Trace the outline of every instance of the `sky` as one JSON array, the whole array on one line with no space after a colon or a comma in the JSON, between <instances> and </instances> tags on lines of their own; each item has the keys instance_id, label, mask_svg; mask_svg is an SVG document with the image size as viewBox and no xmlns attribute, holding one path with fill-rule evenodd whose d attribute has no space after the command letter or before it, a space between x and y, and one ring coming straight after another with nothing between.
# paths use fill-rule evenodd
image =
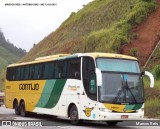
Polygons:
<instances>
[{"instance_id":1,"label":"sky","mask_svg":"<svg viewBox=\"0 0 160 129\"><path fill-rule=\"evenodd\" d=\"M82 7L93 0L0 0L0 27L6 39L8 40L16 46L25 50L28 51L33 47L33 44L37 44L38 43L48 35L52 32L56 30L70 15L72 12L76 12L82 8L84 8Z\"/></svg>"}]
</instances>

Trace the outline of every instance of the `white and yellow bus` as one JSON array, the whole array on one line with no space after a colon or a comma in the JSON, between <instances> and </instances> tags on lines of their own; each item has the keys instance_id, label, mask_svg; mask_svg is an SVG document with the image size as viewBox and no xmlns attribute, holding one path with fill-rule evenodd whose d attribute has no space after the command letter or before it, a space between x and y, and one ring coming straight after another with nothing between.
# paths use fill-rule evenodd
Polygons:
<instances>
[{"instance_id":1,"label":"white and yellow bus","mask_svg":"<svg viewBox=\"0 0 160 129\"><path fill-rule=\"evenodd\" d=\"M7 71L5 86L5 105L7 108L11 108L15 109L15 114L19 115L26 116L28 112L31 112L43 114L47 114L57 116L61 116L70 118L72 124L78 124L81 120L106 121L108 125L114 125L118 123L116 122L127 120L138 120L143 118L144 114L144 89L142 77L145 74L149 75L151 82L151 88L154 84L154 80L152 75L148 72L141 72L136 58L124 55L117 54L103 53L79 53L70 55L68 54L62 54L38 58L31 62L12 64L8 66Z\"/></svg>"}]
</instances>

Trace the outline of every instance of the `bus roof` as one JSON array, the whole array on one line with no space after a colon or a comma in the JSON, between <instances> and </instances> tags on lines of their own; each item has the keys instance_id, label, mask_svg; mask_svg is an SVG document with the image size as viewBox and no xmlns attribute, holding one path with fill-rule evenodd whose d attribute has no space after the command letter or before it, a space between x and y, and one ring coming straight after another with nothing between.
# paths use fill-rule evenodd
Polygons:
<instances>
[{"instance_id":1,"label":"bus roof","mask_svg":"<svg viewBox=\"0 0 160 129\"><path fill-rule=\"evenodd\" d=\"M37 58L33 61L29 62L17 63L9 65L8 67L20 66L22 65L33 64L43 62L51 61L55 60L59 60L73 58L77 57L90 56L94 58L101 57L111 58L124 59L137 60L137 58L130 56L119 54L107 53L93 52L91 53L83 53L67 54L58 54L49 56L39 57Z\"/></svg>"},{"instance_id":2,"label":"bus roof","mask_svg":"<svg viewBox=\"0 0 160 129\"><path fill-rule=\"evenodd\" d=\"M137 58L130 56L120 54L110 53L102 53L98 52L95 52L91 53L83 53L86 55L90 55L94 57L94 58L101 57L105 57L108 58L106 57L111 58L115 58L124 59L137 60Z\"/></svg>"}]
</instances>

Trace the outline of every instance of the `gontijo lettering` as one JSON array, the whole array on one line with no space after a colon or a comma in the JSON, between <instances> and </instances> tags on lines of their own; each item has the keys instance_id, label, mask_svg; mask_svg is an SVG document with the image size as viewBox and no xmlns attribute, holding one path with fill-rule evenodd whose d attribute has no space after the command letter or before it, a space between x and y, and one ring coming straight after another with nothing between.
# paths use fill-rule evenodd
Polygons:
<instances>
[{"instance_id":1,"label":"gontijo lettering","mask_svg":"<svg viewBox=\"0 0 160 129\"><path fill-rule=\"evenodd\" d=\"M39 84L37 83L33 84L33 85L30 83L26 84L20 84L19 86L19 90L39 90Z\"/></svg>"}]
</instances>

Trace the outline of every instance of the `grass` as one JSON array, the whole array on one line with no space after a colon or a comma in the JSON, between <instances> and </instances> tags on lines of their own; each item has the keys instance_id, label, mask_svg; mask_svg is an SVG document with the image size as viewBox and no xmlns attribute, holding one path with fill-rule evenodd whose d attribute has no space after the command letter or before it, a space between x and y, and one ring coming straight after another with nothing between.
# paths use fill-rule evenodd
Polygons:
<instances>
[{"instance_id":1,"label":"grass","mask_svg":"<svg viewBox=\"0 0 160 129\"><path fill-rule=\"evenodd\" d=\"M149 84L149 80L146 78L144 78L144 83L146 87L145 88L145 115L150 118L152 117L153 118L160 118L160 47L159 47L154 54L149 63L149 64L146 69L151 71L153 74L155 78L155 85L153 89L148 88Z\"/></svg>"},{"instance_id":2,"label":"grass","mask_svg":"<svg viewBox=\"0 0 160 129\"><path fill-rule=\"evenodd\" d=\"M154 76L155 80L155 84L153 89L149 88L149 83L150 83L148 78L146 77L144 78L145 92L145 116L149 117L150 118L160 118L160 64L159 66L160 62L160 45L159 47L154 54L149 63L149 64L146 69L147 70L151 71L151 72Z\"/></svg>"},{"instance_id":3,"label":"grass","mask_svg":"<svg viewBox=\"0 0 160 129\"><path fill-rule=\"evenodd\" d=\"M159 48L158 48L153 56L150 61L149 64L146 69L151 71L153 74L155 78L155 84L153 89L148 88L149 86L149 80L148 78L144 78L145 90L145 116L149 117L150 118L160 118L160 64L159 66L160 62L160 45Z\"/></svg>"},{"instance_id":4,"label":"grass","mask_svg":"<svg viewBox=\"0 0 160 129\"><path fill-rule=\"evenodd\" d=\"M149 118L159 118L160 120L160 99L158 98L153 98L155 99L150 99L145 102L145 109L144 107L145 112L145 116L147 116Z\"/></svg>"},{"instance_id":5,"label":"grass","mask_svg":"<svg viewBox=\"0 0 160 129\"><path fill-rule=\"evenodd\" d=\"M160 118L160 77L159 79L155 79L155 83L154 88L150 88L149 86L150 84L150 80L146 77L144 77L144 83L145 89L144 87L145 95L145 116L149 118Z\"/></svg>"},{"instance_id":6,"label":"grass","mask_svg":"<svg viewBox=\"0 0 160 129\"><path fill-rule=\"evenodd\" d=\"M128 1L128 5L126 1L126 6L124 6L125 10L122 9L118 14L113 11L114 10L119 10L113 6L109 12L111 12L109 19L114 19L114 17L117 17L117 19L116 19L110 23L110 21L108 21L107 25L102 29L94 31L87 36L86 36L82 46L81 45L80 51L82 47L84 51L84 52L92 50L93 51L112 52L119 52L120 48L130 40L131 36L131 32L132 26L133 26L142 22L147 16L149 12L149 11L154 10L154 3L151 3L149 4L145 2L139 1ZM118 1L120 2L119 5L120 5L124 2L120 1L122 2ZM123 16L121 13L123 12ZM118 16L114 15L117 14ZM108 8L110 8L109 5ZM124 12L122 11L125 11L125 14ZM106 26L108 25L109 27Z\"/></svg>"},{"instance_id":7,"label":"grass","mask_svg":"<svg viewBox=\"0 0 160 129\"><path fill-rule=\"evenodd\" d=\"M149 88L150 82L150 81L148 77L144 77L143 81L144 79L144 84L145 88ZM156 79L158 80L155 80L154 87L155 89L159 89L160 91L160 79Z\"/></svg>"}]
</instances>

